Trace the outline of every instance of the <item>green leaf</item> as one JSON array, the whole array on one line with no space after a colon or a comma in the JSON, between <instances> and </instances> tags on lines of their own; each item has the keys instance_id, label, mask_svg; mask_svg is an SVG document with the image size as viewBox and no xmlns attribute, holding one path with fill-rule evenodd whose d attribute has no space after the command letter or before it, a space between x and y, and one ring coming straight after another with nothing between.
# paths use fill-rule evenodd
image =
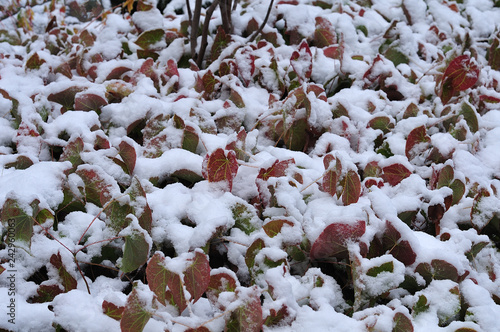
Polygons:
<instances>
[{"instance_id":1,"label":"green leaf","mask_svg":"<svg viewBox=\"0 0 500 332\"><path fill-rule=\"evenodd\" d=\"M151 317L153 315L145 308L149 306L142 301L139 297L137 289L134 289L128 297L125 308L123 312L122 317L120 323L121 332L141 332Z\"/></svg>"},{"instance_id":2,"label":"green leaf","mask_svg":"<svg viewBox=\"0 0 500 332\"><path fill-rule=\"evenodd\" d=\"M14 244L21 243L25 245L29 248L31 244L31 240L33 232L34 219L28 215L15 199L9 198L4 202L1 212L1 219L5 229L8 233L8 241Z\"/></svg>"},{"instance_id":3,"label":"green leaf","mask_svg":"<svg viewBox=\"0 0 500 332\"><path fill-rule=\"evenodd\" d=\"M265 244L263 240L259 238L257 238L248 248L245 255L245 262L250 271L252 269L255 263L255 258L257 254L261 249L265 247Z\"/></svg>"},{"instance_id":4,"label":"green leaf","mask_svg":"<svg viewBox=\"0 0 500 332\"><path fill-rule=\"evenodd\" d=\"M72 86L62 91L55 93L50 94L47 98L50 101L55 102L60 104L67 110L73 109L74 108L75 96L78 92L80 92L84 90L84 88L76 86Z\"/></svg>"},{"instance_id":5,"label":"green leaf","mask_svg":"<svg viewBox=\"0 0 500 332\"><path fill-rule=\"evenodd\" d=\"M149 30L144 32L140 34L135 43L136 44L143 49L147 49L162 40L165 36L165 31L162 29L152 29L154 30Z\"/></svg>"},{"instance_id":6,"label":"green leaf","mask_svg":"<svg viewBox=\"0 0 500 332\"><path fill-rule=\"evenodd\" d=\"M123 252L123 256L120 269L125 273L131 272L135 270L141 266L146 263L149 253L150 248L148 242L147 242L143 233L134 233L125 237L125 243Z\"/></svg>"},{"instance_id":7,"label":"green leaf","mask_svg":"<svg viewBox=\"0 0 500 332\"><path fill-rule=\"evenodd\" d=\"M440 170L437 183L437 187L438 189L444 186L450 186L451 183L454 178L454 171L452 166L448 165L446 165Z\"/></svg>"},{"instance_id":8,"label":"green leaf","mask_svg":"<svg viewBox=\"0 0 500 332\"><path fill-rule=\"evenodd\" d=\"M384 272L393 272L394 270L394 264L392 261L381 264L380 266L373 267L369 269L365 274L371 277L375 277L381 273Z\"/></svg>"},{"instance_id":9,"label":"green leaf","mask_svg":"<svg viewBox=\"0 0 500 332\"><path fill-rule=\"evenodd\" d=\"M469 127L470 131L474 133L478 131L479 129L478 120L476 112L472 105L467 102L463 102L465 103L462 103L461 108L459 114L463 116Z\"/></svg>"},{"instance_id":10,"label":"green leaf","mask_svg":"<svg viewBox=\"0 0 500 332\"><path fill-rule=\"evenodd\" d=\"M291 150L296 151L304 151L308 141L308 133L307 131L309 126L306 118L301 118L299 119L295 119L292 124L290 128L286 131L284 137L283 137L286 147Z\"/></svg>"},{"instance_id":11,"label":"green leaf","mask_svg":"<svg viewBox=\"0 0 500 332\"><path fill-rule=\"evenodd\" d=\"M237 203L231 208L233 218L235 222L234 227L235 227L241 230L246 234L249 235L258 228L254 225L253 226L252 220L256 215L254 211L252 211L245 205L241 203Z\"/></svg>"},{"instance_id":12,"label":"green leaf","mask_svg":"<svg viewBox=\"0 0 500 332\"><path fill-rule=\"evenodd\" d=\"M367 129L369 127L374 129L378 129L382 131L385 134L391 131L394 127L394 123L392 122L390 117L386 116L377 116L369 121L367 125Z\"/></svg>"},{"instance_id":13,"label":"green leaf","mask_svg":"<svg viewBox=\"0 0 500 332\"><path fill-rule=\"evenodd\" d=\"M34 53L26 62L26 68L31 70L35 70L40 69L41 65L46 62L45 60L41 59L40 58L38 54L39 53Z\"/></svg>"},{"instance_id":14,"label":"green leaf","mask_svg":"<svg viewBox=\"0 0 500 332\"><path fill-rule=\"evenodd\" d=\"M413 316L415 316L419 314L428 310L429 309L429 305L427 299L424 295L420 295L417 301L413 307Z\"/></svg>"},{"instance_id":15,"label":"green leaf","mask_svg":"<svg viewBox=\"0 0 500 332\"><path fill-rule=\"evenodd\" d=\"M244 299L244 303L232 312L229 320L226 325L225 332L238 332L242 331L249 332L257 332L261 331L262 325L262 308L258 288L255 286L246 291L243 297Z\"/></svg>"},{"instance_id":16,"label":"green leaf","mask_svg":"<svg viewBox=\"0 0 500 332\"><path fill-rule=\"evenodd\" d=\"M403 53L399 50L399 47L394 45L395 46L391 46L384 52L384 56L388 59L393 62L394 66L396 66L396 67L400 64L408 64L409 60L408 56Z\"/></svg>"},{"instance_id":17,"label":"green leaf","mask_svg":"<svg viewBox=\"0 0 500 332\"><path fill-rule=\"evenodd\" d=\"M291 226L289 227L293 227L294 223L290 221L285 219L276 219L270 221L263 226L263 228L266 234L270 237L274 237L278 234L279 234L282 228L285 224Z\"/></svg>"},{"instance_id":18,"label":"green leaf","mask_svg":"<svg viewBox=\"0 0 500 332\"><path fill-rule=\"evenodd\" d=\"M231 41L231 37L228 33L227 35L222 27L223 26L218 26L217 32L215 37L214 40L210 54L210 62L212 62L218 59L223 50L228 46Z\"/></svg>"},{"instance_id":19,"label":"green leaf","mask_svg":"<svg viewBox=\"0 0 500 332\"><path fill-rule=\"evenodd\" d=\"M457 204L461 199L465 193L466 188L464 183L460 180L456 179L452 181L452 182L449 186L452 190L453 191L452 200L452 204Z\"/></svg>"}]
</instances>

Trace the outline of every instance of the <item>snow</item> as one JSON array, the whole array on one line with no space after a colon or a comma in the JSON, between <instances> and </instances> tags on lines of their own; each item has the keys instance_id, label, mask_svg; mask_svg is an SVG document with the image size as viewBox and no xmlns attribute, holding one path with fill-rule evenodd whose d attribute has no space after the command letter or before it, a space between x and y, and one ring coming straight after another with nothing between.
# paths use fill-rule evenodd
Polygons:
<instances>
[{"instance_id":1,"label":"snow","mask_svg":"<svg viewBox=\"0 0 500 332\"><path fill-rule=\"evenodd\" d=\"M16 331L53 331L56 324L68 331L120 331L120 322L103 313L103 300L125 307L133 286L150 318L143 331L181 331L203 325L214 331L223 330L232 312L257 297L262 300L263 319L285 306L288 316L278 324L261 328L265 331L392 331L396 315L405 315L416 331L455 331L460 328L498 332L500 258L497 235L490 235L500 216L500 117L499 104L479 102L483 96L499 98L498 76L486 53L498 32L500 10L487 0L448 1L426 0L372 0L372 7L360 1L336 1L326 10L310 0L274 4L264 33L275 34L277 47L263 41L250 43L242 34L252 18L261 25L268 9L268 1L239 2L232 16L235 36L218 59L206 60L198 73L188 67L189 35L181 36L181 23L189 19L184 0L171 0L163 13L156 9L121 15L120 8L94 21L79 22L63 4L31 4L21 0L19 18L32 7L33 15L27 26L17 25L17 14L1 19L0 46L0 195L2 243L0 247L0 329L13 329L7 320L11 269L16 269ZM221 291L215 304L205 297L194 303L185 279L181 290L190 303L184 312L155 300L144 260L137 271L124 275L118 270L123 257L124 237L140 231L149 247L148 259L157 251L164 259L164 268L182 277L198 252L210 258L211 276L224 272L236 281L236 291ZM333 256L320 262L309 259L311 247L326 227L333 223L352 225L361 220L367 227L359 242L335 244L346 248L350 259ZM457 91L447 104L442 99L439 80L452 58L464 54L471 56L480 69L478 83L466 91ZM241 129L246 135L231 190L225 181L208 182L206 156L236 140ZM330 153L343 165L338 181L351 170L360 177L360 198L345 207L346 183L337 183L337 196L325 192L323 158ZM108 102L97 111L65 110L49 96L71 87L82 89L75 95L96 94ZM141 72L140 47L134 43L142 32L158 28L180 36L173 41L163 40L150 47L158 56L150 72ZM60 270L49 261L57 253L77 286L41 303L32 303L41 284L66 286ZM342 57L333 59L314 42L317 16L332 23ZM366 177L363 169L373 161L381 168L400 163L412 173L394 187L381 177ZM416 267L438 260L447 262L457 270L457 278L444 279L439 274L426 281ZM438 189L436 175L448 164L465 187L465 194L452 204L448 201L455 192L448 183ZM296 137L286 132L298 118L306 119L307 146L299 152L286 148ZM431 141L412 150L419 156L411 160L405 155L408 133L423 125ZM34 231L28 243L16 243L14 267L9 267L12 257L8 243L14 218L18 218L16 232ZM262 180L258 175L276 162L294 158L282 175ZM214 93L203 94L195 85L209 70L218 78ZM397 259L397 246L405 240L415 253L416 261L409 266ZM396 66L383 51L391 44L409 60ZM372 129L367 123L379 116L386 116L395 127L387 130ZM223 21L217 9L211 18L208 53L214 41L217 26ZM402 236L392 248L386 248L388 223ZM79 137L83 142L82 150L60 162L60 158ZM239 72L219 77L221 62L233 61ZM83 45L78 34L85 29L96 36L92 46ZM179 77L164 76L170 58L178 64ZM28 69L26 61L36 53L44 62L39 69ZM285 91L293 84L305 92L305 106L298 107L300 95ZM265 225L277 220L286 220L281 229L271 236ZM128 92L113 101L109 94L115 83ZM186 130L200 140L188 151L185 144ZM130 68L119 79L105 80L118 67ZM51 16L56 18L58 31L44 32ZM459 115L462 101L473 108L472 115ZM402 212L416 213L409 225L400 220ZM248 249L258 238L266 245L250 254ZM122 141L133 147L134 158L119 148ZM312 83L326 91L320 97L308 89ZM232 90L240 95L244 107L229 99ZM415 117L404 113L411 103L419 107ZM95 172L95 183L74 172ZM431 215L430 206L444 206L442 215ZM116 231L111 218L124 219L124 226ZM479 128L475 133L468 128L475 115ZM7 200L17 203L15 212L3 206ZM302 40L308 42L312 55L299 47ZM446 160L431 159L432 148ZM20 43L9 42L6 33L21 39ZM391 93L391 85L403 96L401 101ZM332 113L341 106L348 112L340 116ZM422 310L415 307L424 297L427 302ZM55 70L66 63L71 73ZM139 183L139 189L128 190L132 183ZM151 230L146 228L150 208ZM298 37L297 46L286 40ZM311 79L304 78L311 64ZM441 116L448 105L452 113ZM298 51L299 61L289 60ZM404 284L415 280L415 289ZM369 179L378 184L366 187ZM370 248L365 253L360 242ZM391 153L378 149L388 146Z\"/></svg>"}]
</instances>

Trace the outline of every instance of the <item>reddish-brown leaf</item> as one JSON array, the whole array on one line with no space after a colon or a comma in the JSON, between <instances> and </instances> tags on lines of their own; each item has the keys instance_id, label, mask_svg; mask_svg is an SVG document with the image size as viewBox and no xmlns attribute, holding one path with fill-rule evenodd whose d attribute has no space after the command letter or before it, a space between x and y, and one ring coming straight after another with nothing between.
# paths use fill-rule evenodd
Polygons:
<instances>
[{"instance_id":1,"label":"reddish-brown leaf","mask_svg":"<svg viewBox=\"0 0 500 332\"><path fill-rule=\"evenodd\" d=\"M106 80L120 79L123 74L131 70L130 68L122 66L120 66L115 68L107 75Z\"/></svg>"},{"instance_id":2,"label":"reddish-brown leaf","mask_svg":"<svg viewBox=\"0 0 500 332\"><path fill-rule=\"evenodd\" d=\"M359 176L355 170L349 170L341 182L342 188L342 201L345 206L351 204L356 203L360 197L361 189L361 185Z\"/></svg>"},{"instance_id":3,"label":"reddish-brown leaf","mask_svg":"<svg viewBox=\"0 0 500 332\"><path fill-rule=\"evenodd\" d=\"M278 177L285 176L286 171L290 165L295 163L295 160L293 158L289 159L280 161L276 160L271 167L267 168L268 169L261 168L257 177L257 178L261 179L265 181L269 179L271 177Z\"/></svg>"},{"instance_id":4,"label":"reddish-brown leaf","mask_svg":"<svg viewBox=\"0 0 500 332\"><path fill-rule=\"evenodd\" d=\"M74 104L75 100L75 95L79 92L83 91L83 88L75 86L72 86L62 91L55 93L50 94L47 98L50 101L58 103L62 105L66 110L73 109Z\"/></svg>"},{"instance_id":5,"label":"reddish-brown leaf","mask_svg":"<svg viewBox=\"0 0 500 332\"><path fill-rule=\"evenodd\" d=\"M220 272L222 273L217 273L210 276L210 281L206 293L208 299L213 305L217 302L219 294L223 292L234 292L237 286L237 282L235 278L229 274L224 272Z\"/></svg>"},{"instance_id":6,"label":"reddish-brown leaf","mask_svg":"<svg viewBox=\"0 0 500 332\"><path fill-rule=\"evenodd\" d=\"M408 266L414 263L416 259L416 254L413 250L409 242L401 238L401 233L393 226L391 222L386 221L386 229L382 240L383 250L387 251L395 257L398 260Z\"/></svg>"},{"instance_id":7,"label":"reddish-brown leaf","mask_svg":"<svg viewBox=\"0 0 500 332\"><path fill-rule=\"evenodd\" d=\"M61 279L63 287L64 287L64 291L67 292L71 290L76 289L77 285L77 282L75 278L67 271L62 262L62 259L60 253L56 254L53 254L50 259L50 263L58 270L58 273Z\"/></svg>"},{"instance_id":8,"label":"reddish-brown leaf","mask_svg":"<svg viewBox=\"0 0 500 332\"><path fill-rule=\"evenodd\" d=\"M285 224L290 226L293 227L293 223L291 221L284 219L276 219L270 221L263 226L263 228L266 234L271 238L277 235Z\"/></svg>"},{"instance_id":9,"label":"reddish-brown leaf","mask_svg":"<svg viewBox=\"0 0 500 332\"><path fill-rule=\"evenodd\" d=\"M245 255L245 261L248 268L251 269L254 265L255 261L255 257L260 250L265 247L265 244L263 240L259 238L258 238L249 246Z\"/></svg>"},{"instance_id":10,"label":"reddish-brown leaf","mask_svg":"<svg viewBox=\"0 0 500 332\"><path fill-rule=\"evenodd\" d=\"M58 285L40 285L37 290L37 295L31 298L29 302L32 303L39 303L50 302L58 295L65 292L59 287L61 286ZM0 268L0 274L1 272L1 266Z\"/></svg>"},{"instance_id":11,"label":"reddish-brown leaf","mask_svg":"<svg viewBox=\"0 0 500 332\"><path fill-rule=\"evenodd\" d=\"M205 254L204 254L196 250L195 255L192 261L192 264L188 267L184 273L184 283L188 292L192 295L191 301L196 302L203 294L207 289L209 285L210 281L210 269L209 262Z\"/></svg>"},{"instance_id":12,"label":"reddish-brown leaf","mask_svg":"<svg viewBox=\"0 0 500 332\"><path fill-rule=\"evenodd\" d=\"M480 70L476 62L467 55L462 55L453 59L448 66L445 71L443 75L443 83L449 81L454 91L462 91L467 89L473 86L477 81L479 76Z\"/></svg>"},{"instance_id":13,"label":"reddish-brown leaf","mask_svg":"<svg viewBox=\"0 0 500 332\"><path fill-rule=\"evenodd\" d=\"M127 300L125 308L122 314L122 317L120 323L121 332L139 332L143 330L148 321L153 315L145 308L149 306L141 300L136 289L134 289L130 294Z\"/></svg>"},{"instance_id":14,"label":"reddish-brown leaf","mask_svg":"<svg viewBox=\"0 0 500 332\"><path fill-rule=\"evenodd\" d=\"M101 108L106 105L108 104L106 100L100 96L95 94L87 93L85 94L79 94L75 99L75 110L90 111L94 111L98 113L100 113Z\"/></svg>"},{"instance_id":15,"label":"reddish-brown leaf","mask_svg":"<svg viewBox=\"0 0 500 332\"><path fill-rule=\"evenodd\" d=\"M148 263L146 270L146 277L149 287L157 297L160 303L166 305L166 291L168 275L169 272L163 264L164 262L164 256L162 252L156 252L151 258Z\"/></svg>"},{"instance_id":16,"label":"reddish-brown leaf","mask_svg":"<svg viewBox=\"0 0 500 332\"><path fill-rule=\"evenodd\" d=\"M316 17L315 22L316 20L316 26L314 34L314 41L315 45L319 48L327 47L336 43L336 35L332 23L328 20L322 17Z\"/></svg>"},{"instance_id":17,"label":"reddish-brown leaf","mask_svg":"<svg viewBox=\"0 0 500 332\"><path fill-rule=\"evenodd\" d=\"M126 166L124 170L127 174L131 175L133 172L135 167L136 161L136 152L134 147L125 141L122 141L119 145L119 154L121 157L125 165Z\"/></svg>"},{"instance_id":18,"label":"reddish-brown leaf","mask_svg":"<svg viewBox=\"0 0 500 332\"><path fill-rule=\"evenodd\" d=\"M334 223L327 226L313 244L310 253L311 260L318 260L336 257L338 259L348 258L347 245L350 241L357 241L365 232L366 226L365 221L359 220L353 223Z\"/></svg>"},{"instance_id":19,"label":"reddish-brown leaf","mask_svg":"<svg viewBox=\"0 0 500 332\"><path fill-rule=\"evenodd\" d=\"M424 125L416 128L412 130L409 134L406 142L405 151L406 156L410 160L417 156L420 151L425 149L420 146L420 144L428 146L431 140L429 136L427 135L427 131Z\"/></svg>"},{"instance_id":20,"label":"reddish-brown leaf","mask_svg":"<svg viewBox=\"0 0 500 332\"><path fill-rule=\"evenodd\" d=\"M102 304L103 313L112 318L119 321L122 317L125 307L123 306L118 306L111 302L104 300Z\"/></svg>"},{"instance_id":21,"label":"reddish-brown leaf","mask_svg":"<svg viewBox=\"0 0 500 332\"><path fill-rule=\"evenodd\" d=\"M226 325L226 331L260 332L263 324L262 313L262 309L260 297L260 293L257 286L253 286L251 289L247 290L243 296L244 298L244 303L235 310L232 313L229 320Z\"/></svg>"},{"instance_id":22,"label":"reddish-brown leaf","mask_svg":"<svg viewBox=\"0 0 500 332\"><path fill-rule=\"evenodd\" d=\"M437 187L438 189L444 186L449 186L453 180L454 178L454 171L452 167L453 166L447 165L440 170L438 177L437 183Z\"/></svg>"},{"instance_id":23,"label":"reddish-brown leaf","mask_svg":"<svg viewBox=\"0 0 500 332\"><path fill-rule=\"evenodd\" d=\"M294 51L290 59L291 64L294 70L299 77L303 80L307 80L311 77L312 71L312 53L309 47L307 41L303 40L300 45L298 51Z\"/></svg>"},{"instance_id":24,"label":"reddish-brown leaf","mask_svg":"<svg viewBox=\"0 0 500 332\"><path fill-rule=\"evenodd\" d=\"M337 172L333 169L330 169L326 171L323 177L322 186L322 190L326 192L332 196L333 198L337 193L337 184L338 176Z\"/></svg>"},{"instance_id":25,"label":"reddish-brown leaf","mask_svg":"<svg viewBox=\"0 0 500 332\"><path fill-rule=\"evenodd\" d=\"M227 154L221 147L211 154L207 154L204 160L203 165L203 176L210 182L215 182L226 181L229 186L229 190L233 189L232 188L232 182L237 173L238 169L238 163L236 157L236 153L232 150L227 151Z\"/></svg>"},{"instance_id":26,"label":"reddish-brown leaf","mask_svg":"<svg viewBox=\"0 0 500 332\"><path fill-rule=\"evenodd\" d=\"M390 185L394 186L398 184L404 179L408 177L412 174L406 167L401 164L397 163L387 166L382 169L383 172L382 177L384 181L389 183Z\"/></svg>"}]
</instances>

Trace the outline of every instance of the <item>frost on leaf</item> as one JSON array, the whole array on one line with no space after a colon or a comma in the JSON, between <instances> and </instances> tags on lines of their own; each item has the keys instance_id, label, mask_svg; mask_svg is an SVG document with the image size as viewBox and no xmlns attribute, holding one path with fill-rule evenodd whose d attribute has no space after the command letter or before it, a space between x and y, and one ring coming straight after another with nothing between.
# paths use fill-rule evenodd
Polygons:
<instances>
[{"instance_id":1,"label":"frost on leaf","mask_svg":"<svg viewBox=\"0 0 500 332\"><path fill-rule=\"evenodd\" d=\"M208 299L212 305L217 305L220 309L224 310L223 306L219 302L218 304L218 299L219 295L223 292L235 292L237 285L237 280L231 275L225 272L220 271L212 270L212 274L210 277L210 281L208 287L206 291L206 295Z\"/></svg>"},{"instance_id":2,"label":"frost on leaf","mask_svg":"<svg viewBox=\"0 0 500 332\"><path fill-rule=\"evenodd\" d=\"M295 163L295 159L289 159L285 160L276 160L271 167L267 168L268 169L261 168L257 177L259 179L266 181L271 177L278 177L285 176L286 171L290 165Z\"/></svg>"},{"instance_id":3,"label":"frost on leaf","mask_svg":"<svg viewBox=\"0 0 500 332\"><path fill-rule=\"evenodd\" d=\"M404 314L400 312L398 312L394 315L393 320L393 327L392 332L413 332L414 328L410 318Z\"/></svg>"},{"instance_id":4,"label":"frost on leaf","mask_svg":"<svg viewBox=\"0 0 500 332\"><path fill-rule=\"evenodd\" d=\"M74 105L75 110L88 111L94 111L99 114L100 114L102 107L108 104L108 103L105 99L98 95L89 93L85 93L83 94L79 94L75 99L75 107Z\"/></svg>"},{"instance_id":5,"label":"frost on leaf","mask_svg":"<svg viewBox=\"0 0 500 332\"><path fill-rule=\"evenodd\" d=\"M112 179L104 178L99 171L93 167L88 167L82 168L81 166L77 169L76 174L80 176L83 181L85 186L84 191L86 201L90 202L98 206L103 207L111 200L112 192L115 188L117 186L116 182L111 182Z\"/></svg>"},{"instance_id":6,"label":"frost on leaf","mask_svg":"<svg viewBox=\"0 0 500 332\"><path fill-rule=\"evenodd\" d=\"M122 317L120 323L121 332L141 332L151 317L153 315L145 308L149 305L145 303L139 298L138 292L135 288L130 294L127 300L125 308L122 314Z\"/></svg>"},{"instance_id":7,"label":"frost on leaf","mask_svg":"<svg viewBox=\"0 0 500 332\"><path fill-rule=\"evenodd\" d=\"M310 253L311 260L318 260L336 257L338 259L348 258L349 254L348 255L347 245L351 242L355 242L365 233L366 225L365 221L359 220L353 223L334 223L327 226L313 244Z\"/></svg>"},{"instance_id":8,"label":"frost on leaf","mask_svg":"<svg viewBox=\"0 0 500 332\"><path fill-rule=\"evenodd\" d=\"M425 126L421 126L416 128L412 130L409 134L406 142L405 153L408 159L411 160L423 152L428 149L431 140L427 133Z\"/></svg>"},{"instance_id":9,"label":"frost on leaf","mask_svg":"<svg viewBox=\"0 0 500 332\"><path fill-rule=\"evenodd\" d=\"M203 176L210 182L217 182L226 181L228 186L230 192L232 188L232 183L235 176L238 170L238 163L236 157L236 153L232 150L227 151L227 154L221 147L210 154L207 154L203 162L203 169L202 167Z\"/></svg>"}]
</instances>

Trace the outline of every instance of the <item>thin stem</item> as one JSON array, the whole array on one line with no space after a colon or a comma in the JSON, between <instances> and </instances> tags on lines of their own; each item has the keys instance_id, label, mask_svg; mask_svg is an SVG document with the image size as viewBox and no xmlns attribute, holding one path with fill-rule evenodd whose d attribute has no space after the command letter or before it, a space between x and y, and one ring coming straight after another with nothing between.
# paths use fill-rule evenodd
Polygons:
<instances>
[{"instance_id":1,"label":"thin stem","mask_svg":"<svg viewBox=\"0 0 500 332\"><path fill-rule=\"evenodd\" d=\"M91 292L89 286L87 282L84 274L80 267L80 266L77 259L76 258L76 252L74 255L74 260L80 273L88 291L89 295L91 295Z\"/></svg>"},{"instance_id":2,"label":"thin stem","mask_svg":"<svg viewBox=\"0 0 500 332\"><path fill-rule=\"evenodd\" d=\"M201 11L202 4L202 0L196 0L195 5L194 11L191 23L190 41L191 51L191 55L193 60L196 59L196 52L197 42L199 23Z\"/></svg>"},{"instance_id":3,"label":"thin stem","mask_svg":"<svg viewBox=\"0 0 500 332\"><path fill-rule=\"evenodd\" d=\"M253 42L257 36L261 33L264 27L267 23L274 1L275 0L271 0L269 7L264 20L259 28L252 36L249 40L249 42Z\"/></svg>"},{"instance_id":4,"label":"thin stem","mask_svg":"<svg viewBox=\"0 0 500 332\"><path fill-rule=\"evenodd\" d=\"M190 24L191 27L192 19L192 12L190 6L189 0L186 0L186 4L188 15L188 17Z\"/></svg>"},{"instance_id":5,"label":"thin stem","mask_svg":"<svg viewBox=\"0 0 500 332\"><path fill-rule=\"evenodd\" d=\"M326 172L323 173L323 174L311 183L299 191L302 192L318 181L325 176Z\"/></svg>"},{"instance_id":6,"label":"thin stem","mask_svg":"<svg viewBox=\"0 0 500 332\"><path fill-rule=\"evenodd\" d=\"M121 238L123 238L123 236L117 236L115 237L106 239L98 241L88 244L84 246L79 249L74 253L75 255L82 250L92 245L104 242L108 242Z\"/></svg>"},{"instance_id":7,"label":"thin stem","mask_svg":"<svg viewBox=\"0 0 500 332\"><path fill-rule=\"evenodd\" d=\"M197 63L198 67L201 68L204 56L205 51L208 44L207 41L209 29L209 25L211 17L215 9L219 3L219 0L215 0L210 6L207 10L206 12L203 29L202 34L202 42L201 40L200 50L198 54Z\"/></svg>"}]
</instances>

